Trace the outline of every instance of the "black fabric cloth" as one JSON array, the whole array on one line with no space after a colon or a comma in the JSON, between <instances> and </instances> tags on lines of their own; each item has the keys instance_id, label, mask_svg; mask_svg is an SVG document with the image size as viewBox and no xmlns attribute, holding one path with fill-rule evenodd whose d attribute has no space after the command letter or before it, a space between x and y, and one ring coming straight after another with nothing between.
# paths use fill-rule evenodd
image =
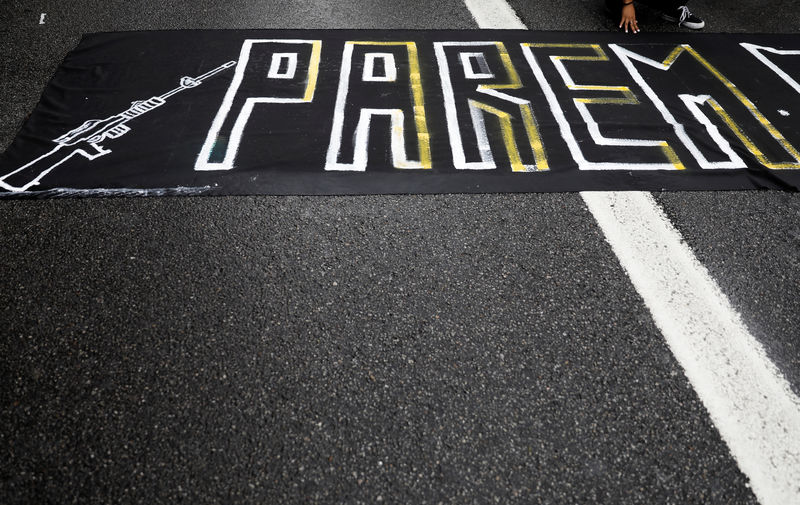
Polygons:
<instances>
[{"instance_id":1,"label":"black fabric cloth","mask_svg":"<svg viewBox=\"0 0 800 505\"><path fill-rule=\"evenodd\" d=\"M798 190L800 180L800 96L793 87L800 78L800 36L793 34L640 33L634 38L620 33L449 30L433 31L341 30L192 30L91 34L69 53L42 94L41 100L7 151L0 158L0 197L196 194L336 195L340 194L530 192L602 190L704 190L765 188Z\"/></svg>"}]
</instances>

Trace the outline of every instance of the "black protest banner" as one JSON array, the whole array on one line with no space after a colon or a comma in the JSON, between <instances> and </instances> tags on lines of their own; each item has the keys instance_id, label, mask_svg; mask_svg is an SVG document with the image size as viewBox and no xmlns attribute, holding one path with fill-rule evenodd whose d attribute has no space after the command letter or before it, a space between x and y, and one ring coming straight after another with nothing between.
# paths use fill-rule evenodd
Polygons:
<instances>
[{"instance_id":1,"label":"black protest banner","mask_svg":"<svg viewBox=\"0 0 800 505\"><path fill-rule=\"evenodd\" d=\"M69 53L42 95L40 102L0 161L0 196L29 196L128 194L333 194L619 190L799 189L800 181L800 35L639 34L496 31L180 31L89 34Z\"/></svg>"}]
</instances>

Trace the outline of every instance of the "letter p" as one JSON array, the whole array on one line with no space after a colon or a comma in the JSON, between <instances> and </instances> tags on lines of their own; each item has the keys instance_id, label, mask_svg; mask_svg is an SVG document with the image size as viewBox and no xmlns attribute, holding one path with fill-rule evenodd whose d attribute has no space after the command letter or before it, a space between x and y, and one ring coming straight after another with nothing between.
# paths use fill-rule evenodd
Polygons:
<instances>
[{"instance_id":1,"label":"letter p","mask_svg":"<svg viewBox=\"0 0 800 505\"><path fill-rule=\"evenodd\" d=\"M196 171L229 170L233 168L244 130L253 111L257 104L280 103L278 104L312 102L318 76L321 48L321 40L259 39L246 39L242 46L234 76L205 140L194 167Z\"/></svg>"}]
</instances>

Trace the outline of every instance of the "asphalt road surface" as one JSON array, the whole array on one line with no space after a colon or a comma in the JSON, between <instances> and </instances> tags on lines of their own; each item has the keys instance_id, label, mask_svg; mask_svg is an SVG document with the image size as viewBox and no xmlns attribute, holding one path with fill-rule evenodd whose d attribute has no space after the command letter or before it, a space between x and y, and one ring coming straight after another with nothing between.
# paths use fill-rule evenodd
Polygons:
<instances>
[{"instance_id":1,"label":"asphalt road surface","mask_svg":"<svg viewBox=\"0 0 800 505\"><path fill-rule=\"evenodd\" d=\"M584 202L577 193L342 197L193 197L0 201L0 452L0 503L757 503L747 480ZM0 6L0 150L8 146L63 56L88 32L180 28L368 28L477 29L478 25L463 1L184 1L4 0ZM800 392L800 196L779 192L691 192L653 195L794 390ZM794 2L697 0L691 6L708 21L707 32L798 32L800 16ZM614 30L599 0L510 1L524 25L534 30ZM640 13L642 30L681 31L644 7Z\"/></svg>"}]
</instances>

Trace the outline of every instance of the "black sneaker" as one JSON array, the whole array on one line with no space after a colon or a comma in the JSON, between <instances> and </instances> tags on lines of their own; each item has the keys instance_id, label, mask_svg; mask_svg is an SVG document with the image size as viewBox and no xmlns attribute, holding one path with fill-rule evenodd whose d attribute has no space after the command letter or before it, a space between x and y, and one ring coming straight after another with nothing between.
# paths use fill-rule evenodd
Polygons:
<instances>
[{"instance_id":1,"label":"black sneaker","mask_svg":"<svg viewBox=\"0 0 800 505\"><path fill-rule=\"evenodd\" d=\"M690 29L697 30L702 29L705 25L704 21L691 13L687 6L681 6L670 13L662 13L662 19L672 22L677 22L679 26L683 26Z\"/></svg>"}]
</instances>

